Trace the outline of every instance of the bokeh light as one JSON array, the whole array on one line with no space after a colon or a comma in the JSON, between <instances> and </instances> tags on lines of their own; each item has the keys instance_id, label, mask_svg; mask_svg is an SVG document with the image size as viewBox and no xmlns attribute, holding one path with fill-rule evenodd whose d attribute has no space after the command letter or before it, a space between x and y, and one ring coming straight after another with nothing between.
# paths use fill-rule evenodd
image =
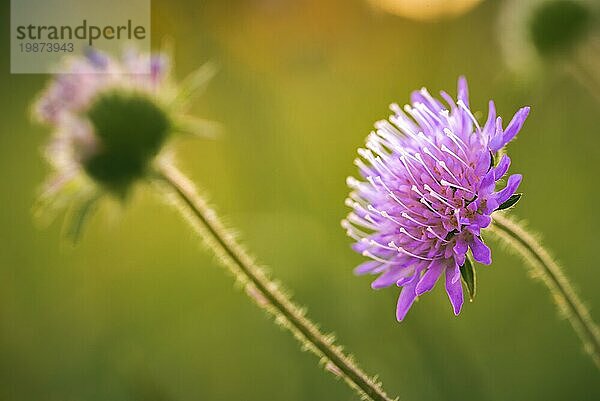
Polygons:
<instances>
[{"instance_id":1,"label":"bokeh light","mask_svg":"<svg viewBox=\"0 0 600 401\"><path fill-rule=\"evenodd\" d=\"M469 11L483 0L368 0L373 5L387 12L410 19L428 21L459 16Z\"/></svg>"}]
</instances>

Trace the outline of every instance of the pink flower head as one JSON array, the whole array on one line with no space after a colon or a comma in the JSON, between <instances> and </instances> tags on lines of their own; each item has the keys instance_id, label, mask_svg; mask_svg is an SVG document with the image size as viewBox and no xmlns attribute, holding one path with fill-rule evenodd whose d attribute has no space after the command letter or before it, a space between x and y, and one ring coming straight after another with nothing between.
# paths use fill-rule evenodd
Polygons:
<instances>
[{"instance_id":1,"label":"pink flower head","mask_svg":"<svg viewBox=\"0 0 600 401\"><path fill-rule=\"evenodd\" d=\"M458 83L458 96L456 101L445 92L440 93L446 104L431 96L425 88L411 95L411 103L402 109L394 103L391 108L394 114L387 120L376 122L374 131L368 136L365 149L359 149L360 158L355 161L363 180L348 177L348 185L352 190L346 204L353 209L342 223L349 236L356 240L353 249L370 259L355 270L357 274L379 274L372 284L374 290L394 285L402 287L397 306L397 320L402 321L417 297L433 288L440 277L444 274L446 290L456 315L460 313L464 298L461 280L461 267L466 264L469 250L474 260L484 264L491 264L491 251L481 238L481 230L489 226L493 212L511 203L522 178L519 174L509 176L504 187L497 191L496 184L505 176L510 164L509 156L503 155L497 160L498 151L514 138L521 128L529 112L529 106L520 109L504 130L501 117L496 117L494 102L490 101L487 122L481 127L469 107L467 81L461 77Z\"/></svg>"}]
</instances>

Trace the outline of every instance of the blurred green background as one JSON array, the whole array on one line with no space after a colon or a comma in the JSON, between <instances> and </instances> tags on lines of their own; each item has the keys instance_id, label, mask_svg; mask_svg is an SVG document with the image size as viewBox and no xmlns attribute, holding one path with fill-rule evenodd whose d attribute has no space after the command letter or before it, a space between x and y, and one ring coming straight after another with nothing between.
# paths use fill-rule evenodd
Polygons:
<instances>
[{"instance_id":1,"label":"blurred green background","mask_svg":"<svg viewBox=\"0 0 600 401\"><path fill-rule=\"evenodd\" d=\"M333 330L369 373L378 373L387 390L405 400L599 400L599 374L566 321L559 318L543 284L531 281L522 263L494 243L492 267L479 267L478 297L455 318L441 286L419 301L401 325L393 316L398 289L371 291L368 278L352 276L352 268L363 259L352 252L339 222L347 212L345 176L356 173L352 161L375 120L387 117L389 102L407 102L410 91L422 86L455 94L456 77L464 73L469 79L473 108L487 112L487 100L493 97L506 120L522 105L532 105L532 113L517 141L510 146L514 172L522 172L524 197L514 212L542 234L598 320L600 316L600 272L597 261L600 140L598 124L599 103L572 78L551 72L533 84L510 74L501 57L497 23L502 1L486 1L464 15L436 22L415 21L377 11L361 0L231 1L153 0L153 41L157 47L166 36L175 41L176 71L181 78L209 59L219 63L221 70L192 111L223 123L227 130L219 140L179 140L175 146L182 169L204 188L260 261L288 286L325 330ZM141 186L126 208L103 208L92 220L81 243L73 248L62 239L60 219L48 228L37 227L31 213L37 190L49 171L39 152L50 133L29 121L28 106L48 76L8 74L9 4L3 1L0 68L0 170L3 187L0 191L0 399L10 401L41 400L55 401L318 400L355 400L355 394L315 367L316 362L233 287L232 280L199 245L199 241L186 224L149 189Z\"/></svg>"}]
</instances>

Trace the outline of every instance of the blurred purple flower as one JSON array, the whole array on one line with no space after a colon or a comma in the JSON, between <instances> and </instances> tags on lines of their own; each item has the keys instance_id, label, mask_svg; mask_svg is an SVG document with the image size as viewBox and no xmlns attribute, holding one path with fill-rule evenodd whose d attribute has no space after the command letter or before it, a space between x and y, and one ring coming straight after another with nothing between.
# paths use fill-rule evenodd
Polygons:
<instances>
[{"instance_id":1,"label":"blurred purple flower","mask_svg":"<svg viewBox=\"0 0 600 401\"><path fill-rule=\"evenodd\" d=\"M116 60L103 53L89 49L83 57L73 57L66 60L64 68L66 72L57 76L44 91L34 106L34 116L42 122L54 125L60 125L62 119L84 111L93 101L97 94L112 88L136 90L152 95L157 93L161 85L166 83L168 76L168 58L161 54L146 54L132 50L125 52L121 60Z\"/></svg>"},{"instance_id":2,"label":"blurred purple flower","mask_svg":"<svg viewBox=\"0 0 600 401\"><path fill-rule=\"evenodd\" d=\"M494 102L490 101L487 122L481 128L469 107L467 81L461 77L458 83L457 102L445 92L440 92L447 105L432 97L425 88L411 95L411 105L406 105L403 110L396 104L391 105L392 117L375 124L376 130L368 136L365 149L358 149L360 157L355 161L365 182L349 177L348 184L352 190L346 204L353 210L342 223L349 236L356 240L353 249L371 259L355 269L357 274L380 274L371 287L377 289L395 285L403 287L397 303L397 320L402 321L416 298L434 287L440 276L444 275L446 290L456 315L460 312L464 300L460 267L464 266L469 248L474 260L487 265L491 264L491 252L479 234L492 222L490 215L514 194L522 179L521 174L510 175L504 188L496 191L496 183L504 177L510 165L510 158L504 154L495 162L498 151L514 138L521 128L529 112L529 107L524 107L517 112L506 128L502 128L502 119L496 116Z\"/></svg>"},{"instance_id":3,"label":"blurred purple flower","mask_svg":"<svg viewBox=\"0 0 600 401\"><path fill-rule=\"evenodd\" d=\"M215 123L193 117L186 112L193 96L203 89L215 72L214 64L207 63L191 74L181 83L175 82L170 72L170 58L160 53L144 53L131 49L118 58L91 49L82 56L65 58L63 70L67 72L52 79L33 105L33 117L53 129L53 137L46 149L46 155L54 170L42 191L38 215L44 217L65 209L73 210L72 225L75 236L79 235L81 224L97 201L106 194L114 195L123 200L135 183L151 173L154 160L158 157L171 134L213 135L219 127Z\"/></svg>"}]
</instances>

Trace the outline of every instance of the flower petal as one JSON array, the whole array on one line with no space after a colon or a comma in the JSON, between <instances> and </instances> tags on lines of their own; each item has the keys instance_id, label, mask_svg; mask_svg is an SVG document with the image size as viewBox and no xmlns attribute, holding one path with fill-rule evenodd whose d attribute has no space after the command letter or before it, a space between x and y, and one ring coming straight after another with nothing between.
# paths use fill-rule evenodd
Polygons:
<instances>
[{"instance_id":1,"label":"flower petal","mask_svg":"<svg viewBox=\"0 0 600 401\"><path fill-rule=\"evenodd\" d=\"M458 82L458 92L457 96L458 100L462 101L466 106L469 106L469 101L468 86L466 78L464 76L460 76Z\"/></svg>"},{"instance_id":2,"label":"flower petal","mask_svg":"<svg viewBox=\"0 0 600 401\"><path fill-rule=\"evenodd\" d=\"M508 125L503 135L503 146L512 140L520 130L524 123L530 111L530 107L523 107L515 114L513 118Z\"/></svg>"},{"instance_id":3,"label":"flower petal","mask_svg":"<svg viewBox=\"0 0 600 401\"><path fill-rule=\"evenodd\" d=\"M493 170L490 170L484 177L480 184L479 190L477 191L480 196L483 196L488 195L493 192L493 191L495 187L495 174Z\"/></svg>"},{"instance_id":4,"label":"flower petal","mask_svg":"<svg viewBox=\"0 0 600 401\"><path fill-rule=\"evenodd\" d=\"M452 268L450 268L446 269L446 273L449 274L450 274L450 278L453 284L454 283L461 279L460 267L457 265L456 265Z\"/></svg>"},{"instance_id":5,"label":"flower petal","mask_svg":"<svg viewBox=\"0 0 600 401\"><path fill-rule=\"evenodd\" d=\"M492 261L491 258L491 251L487 245L482 241L480 237L474 235L471 240L469 244L473 255L473 257L476 261L486 265L490 265Z\"/></svg>"},{"instance_id":6,"label":"flower petal","mask_svg":"<svg viewBox=\"0 0 600 401\"><path fill-rule=\"evenodd\" d=\"M390 268L382 274L370 284L373 289L379 289L388 287L395 284L397 281L403 277L402 272L397 268Z\"/></svg>"},{"instance_id":7,"label":"flower petal","mask_svg":"<svg viewBox=\"0 0 600 401\"><path fill-rule=\"evenodd\" d=\"M491 152L484 152L480 156L475 167L475 173L479 176L485 176L485 175L491 168L492 157Z\"/></svg>"},{"instance_id":8,"label":"flower petal","mask_svg":"<svg viewBox=\"0 0 600 401\"><path fill-rule=\"evenodd\" d=\"M483 131L489 136L493 135L495 131L495 127L496 111L494 102L491 100L489 101L488 118L483 128Z\"/></svg>"},{"instance_id":9,"label":"flower petal","mask_svg":"<svg viewBox=\"0 0 600 401\"><path fill-rule=\"evenodd\" d=\"M485 214L479 214L479 213L475 215L475 217L473 223L474 224L481 229L481 228L485 228L489 226L492 220L492 219L489 215Z\"/></svg>"},{"instance_id":10,"label":"flower petal","mask_svg":"<svg viewBox=\"0 0 600 401\"><path fill-rule=\"evenodd\" d=\"M397 303L396 317L398 321L402 321L406 315L408 311L412 305L416 297L415 288L417 284L419 275L415 274L412 280L405 285L402 290Z\"/></svg>"},{"instance_id":11,"label":"flower petal","mask_svg":"<svg viewBox=\"0 0 600 401\"><path fill-rule=\"evenodd\" d=\"M504 176L508 170L509 167L511 162L510 158L505 153L501 158L497 165L494 169L494 176L495 180L498 180Z\"/></svg>"},{"instance_id":12,"label":"flower petal","mask_svg":"<svg viewBox=\"0 0 600 401\"><path fill-rule=\"evenodd\" d=\"M496 152L504 146L503 139L502 119L501 117L497 117L496 119L496 123L495 132L492 137L489 143L489 147L492 152Z\"/></svg>"},{"instance_id":13,"label":"flower petal","mask_svg":"<svg viewBox=\"0 0 600 401\"><path fill-rule=\"evenodd\" d=\"M432 97L430 93L424 87L420 90L411 92L411 103L415 104L418 103L422 103L426 106L431 110L437 114L444 109L443 104L438 100Z\"/></svg>"},{"instance_id":14,"label":"flower petal","mask_svg":"<svg viewBox=\"0 0 600 401\"><path fill-rule=\"evenodd\" d=\"M495 199L499 205L506 201L509 197L515 193L519 186L522 180L522 175L518 174L512 174L508 179L506 187L500 191L495 194Z\"/></svg>"},{"instance_id":15,"label":"flower petal","mask_svg":"<svg viewBox=\"0 0 600 401\"><path fill-rule=\"evenodd\" d=\"M441 274L443 270L444 265L438 261L434 261L429 267L423 275L419 281L416 287L416 295L419 296L426 292L430 291L435 285Z\"/></svg>"},{"instance_id":16,"label":"flower petal","mask_svg":"<svg viewBox=\"0 0 600 401\"><path fill-rule=\"evenodd\" d=\"M460 254L462 254L466 253L468 249L468 245L466 241L464 240L463 236L457 236L456 239L455 243L454 248L455 253Z\"/></svg>"},{"instance_id":17,"label":"flower petal","mask_svg":"<svg viewBox=\"0 0 600 401\"><path fill-rule=\"evenodd\" d=\"M368 261L361 264L354 269L354 274L359 275L363 275L369 273L373 273L374 270L381 265L381 262L375 261Z\"/></svg>"},{"instance_id":18,"label":"flower petal","mask_svg":"<svg viewBox=\"0 0 600 401\"><path fill-rule=\"evenodd\" d=\"M460 280L453 281L453 275L451 272L452 269L446 269L446 291L453 307L454 314L459 316L464 300L463 292L462 288L462 284Z\"/></svg>"}]
</instances>

